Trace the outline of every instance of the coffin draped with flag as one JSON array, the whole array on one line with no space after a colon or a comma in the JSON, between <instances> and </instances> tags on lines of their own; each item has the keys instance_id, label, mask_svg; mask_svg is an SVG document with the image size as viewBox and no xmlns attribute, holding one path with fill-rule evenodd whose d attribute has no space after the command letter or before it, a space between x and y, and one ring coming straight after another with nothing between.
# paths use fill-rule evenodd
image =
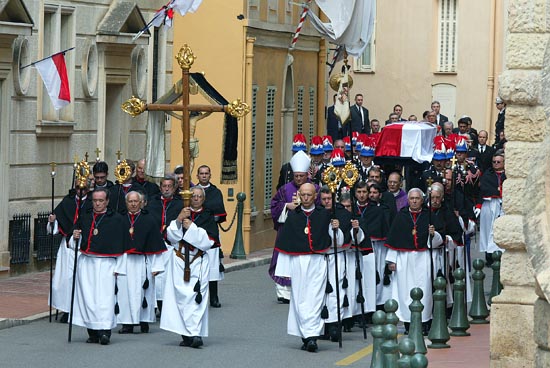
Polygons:
<instances>
[{"instance_id":1,"label":"coffin draped with flag","mask_svg":"<svg viewBox=\"0 0 550 368\"><path fill-rule=\"evenodd\" d=\"M401 165L414 162L421 163L425 161L431 161L434 152L433 143L437 130L435 125L423 122L406 122L402 123L394 123L384 127L378 137L376 149L375 159L377 163L389 163L398 161Z\"/></svg>"}]
</instances>

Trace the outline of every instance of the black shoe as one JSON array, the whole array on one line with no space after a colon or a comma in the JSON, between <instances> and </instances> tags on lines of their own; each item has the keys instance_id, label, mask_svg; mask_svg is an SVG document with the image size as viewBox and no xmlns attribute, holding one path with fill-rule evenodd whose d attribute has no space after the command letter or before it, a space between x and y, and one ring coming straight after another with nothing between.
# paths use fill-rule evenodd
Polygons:
<instances>
[{"instance_id":1,"label":"black shoe","mask_svg":"<svg viewBox=\"0 0 550 368\"><path fill-rule=\"evenodd\" d=\"M202 338L200 336L196 336L191 338L191 342L189 346L193 348L199 348L204 345L203 344Z\"/></svg>"},{"instance_id":2,"label":"black shoe","mask_svg":"<svg viewBox=\"0 0 550 368\"><path fill-rule=\"evenodd\" d=\"M354 323L353 318L347 318L342 321L342 323L344 332L351 332L351 330L353 326Z\"/></svg>"},{"instance_id":3,"label":"black shoe","mask_svg":"<svg viewBox=\"0 0 550 368\"><path fill-rule=\"evenodd\" d=\"M220 308L221 306L221 302L220 304L219 300L217 296L216 297L211 299L210 302L210 306L214 308Z\"/></svg>"},{"instance_id":4,"label":"black shoe","mask_svg":"<svg viewBox=\"0 0 550 368\"><path fill-rule=\"evenodd\" d=\"M318 350L318 346L315 339L310 339L306 344L306 350L309 352L315 352Z\"/></svg>"},{"instance_id":5,"label":"black shoe","mask_svg":"<svg viewBox=\"0 0 550 368\"><path fill-rule=\"evenodd\" d=\"M86 341L86 343L99 343L99 338L96 336L92 337L89 337Z\"/></svg>"},{"instance_id":6,"label":"black shoe","mask_svg":"<svg viewBox=\"0 0 550 368\"><path fill-rule=\"evenodd\" d=\"M331 325L329 329L329 334L331 342L338 342L339 340L339 338L338 329L336 325Z\"/></svg>"},{"instance_id":7,"label":"black shoe","mask_svg":"<svg viewBox=\"0 0 550 368\"><path fill-rule=\"evenodd\" d=\"M491 267L492 263L493 263L492 254L493 253L485 253L485 259L486 261L485 266L490 267Z\"/></svg>"},{"instance_id":8,"label":"black shoe","mask_svg":"<svg viewBox=\"0 0 550 368\"><path fill-rule=\"evenodd\" d=\"M141 333L149 333L150 328L149 327L149 323L147 322L140 322L140 329Z\"/></svg>"},{"instance_id":9,"label":"black shoe","mask_svg":"<svg viewBox=\"0 0 550 368\"><path fill-rule=\"evenodd\" d=\"M110 342L110 337L105 334L104 334L100 336L99 341L101 345L108 345Z\"/></svg>"},{"instance_id":10,"label":"black shoe","mask_svg":"<svg viewBox=\"0 0 550 368\"><path fill-rule=\"evenodd\" d=\"M277 299L279 303L284 304L289 304L290 302L290 300L282 297L278 297Z\"/></svg>"},{"instance_id":11,"label":"black shoe","mask_svg":"<svg viewBox=\"0 0 550 368\"><path fill-rule=\"evenodd\" d=\"M186 347L190 346L192 341L192 338L187 336L183 336L182 334L182 339L184 340L180 342L179 346Z\"/></svg>"},{"instance_id":12,"label":"black shoe","mask_svg":"<svg viewBox=\"0 0 550 368\"><path fill-rule=\"evenodd\" d=\"M123 325L122 329L117 333L121 334L133 334L133 325Z\"/></svg>"},{"instance_id":13,"label":"black shoe","mask_svg":"<svg viewBox=\"0 0 550 368\"><path fill-rule=\"evenodd\" d=\"M69 313L64 312L61 317L59 321L61 323L66 323L64 324L68 323L69 317Z\"/></svg>"},{"instance_id":14,"label":"black shoe","mask_svg":"<svg viewBox=\"0 0 550 368\"><path fill-rule=\"evenodd\" d=\"M423 336L428 336L429 332L431 328L431 321L427 321L429 322L423 322L422 325L422 332Z\"/></svg>"}]
</instances>

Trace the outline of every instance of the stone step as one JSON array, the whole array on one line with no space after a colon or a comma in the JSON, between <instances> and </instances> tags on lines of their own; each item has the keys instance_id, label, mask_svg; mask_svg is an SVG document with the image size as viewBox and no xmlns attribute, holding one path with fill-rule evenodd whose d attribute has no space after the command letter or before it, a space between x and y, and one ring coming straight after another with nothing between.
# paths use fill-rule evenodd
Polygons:
<instances>
[{"instance_id":1,"label":"stone step","mask_svg":"<svg viewBox=\"0 0 550 368\"><path fill-rule=\"evenodd\" d=\"M10 275L10 267L4 267L0 266L0 279L4 278L8 278Z\"/></svg>"}]
</instances>

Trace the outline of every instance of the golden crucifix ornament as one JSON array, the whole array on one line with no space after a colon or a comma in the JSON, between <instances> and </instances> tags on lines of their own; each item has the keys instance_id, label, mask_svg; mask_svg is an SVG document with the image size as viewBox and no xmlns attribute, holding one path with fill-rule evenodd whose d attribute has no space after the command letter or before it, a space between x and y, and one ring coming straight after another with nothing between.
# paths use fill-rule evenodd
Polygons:
<instances>
[{"instance_id":1,"label":"golden crucifix ornament","mask_svg":"<svg viewBox=\"0 0 550 368\"><path fill-rule=\"evenodd\" d=\"M182 72L181 84L182 82L181 103L169 104L148 104L138 98L133 97L122 104L121 109L133 117L135 117L146 111L162 111L166 112L181 111L182 127L182 146L183 166L186 171L183 177L183 188L186 189L190 187L190 137L190 112L225 112L236 118L241 118L250 112L250 106L239 99L234 101L227 105L206 105L190 104L190 78L189 71L196 58L191 48L186 44L180 48L176 58Z\"/></svg>"}]
</instances>

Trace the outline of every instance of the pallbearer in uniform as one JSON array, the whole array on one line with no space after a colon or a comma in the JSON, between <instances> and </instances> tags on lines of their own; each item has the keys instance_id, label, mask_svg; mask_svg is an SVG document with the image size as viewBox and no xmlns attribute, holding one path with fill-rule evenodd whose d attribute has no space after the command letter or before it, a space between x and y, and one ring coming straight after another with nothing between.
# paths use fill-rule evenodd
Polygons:
<instances>
[{"instance_id":1,"label":"pallbearer in uniform","mask_svg":"<svg viewBox=\"0 0 550 368\"><path fill-rule=\"evenodd\" d=\"M398 213L391 226L386 243L388 249L386 260L389 264L389 269L394 272L392 283L392 298L398 301L399 307L396 313L400 320L404 322L407 331L410 321L410 311L408 307L412 301L410 297L410 289L417 287L421 288L424 294L421 301L424 306L422 314L423 332L427 333L432 316L432 294L431 265L429 247L436 247L442 244L443 240L440 234L436 232L434 226L429 224L429 213L427 208L423 207L423 192L417 188L413 188L408 192L409 206L404 208Z\"/></svg>"},{"instance_id":2,"label":"pallbearer in uniform","mask_svg":"<svg viewBox=\"0 0 550 368\"><path fill-rule=\"evenodd\" d=\"M92 194L93 210L82 214L76 225L81 229L75 229L69 244L73 250L76 245L80 248L76 277L76 284L73 323L88 328L89 339L85 342L106 345L110 343L111 329L116 326L115 309L115 284L117 275L124 275L126 271L126 238L123 231L124 224L122 216L108 208L109 200L109 193L107 189L97 187Z\"/></svg>"},{"instance_id":3,"label":"pallbearer in uniform","mask_svg":"<svg viewBox=\"0 0 550 368\"><path fill-rule=\"evenodd\" d=\"M343 245L344 235L340 229L338 220L331 220L331 212L322 207L315 205L316 189L312 183L305 183L300 188L299 193L301 200L301 205L294 209L289 211L287 220L276 241L275 249L285 255L284 261L277 264L275 275L288 277L292 278L292 285L287 328L288 334L301 337L303 342L302 349L311 352L318 351L317 339L322 333L325 324L321 314L323 308L326 288L327 266L326 253L330 252L333 235L335 229L337 246Z\"/></svg>"},{"instance_id":4,"label":"pallbearer in uniform","mask_svg":"<svg viewBox=\"0 0 550 368\"><path fill-rule=\"evenodd\" d=\"M80 214L92 209L92 202L89 195L88 188L85 184L83 188L77 187L69 193L55 209L53 214L50 214L47 231L51 234L51 226L53 223L53 234L62 234L62 239L57 254L55 270L52 281L52 297L51 306L61 311L65 312L61 318L60 322L65 323L68 321L68 314L70 311L71 291L73 278L74 262L74 250L71 250L68 246L67 240L70 236L78 219Z\"/></svg>"},{"instance_id":5,"label":"pallbearer in uniform","mask_svg":"<svg viewBox=\"0 0 550 368\"><path fill-rule=\"evenodd\" d=\"M138 192L133 191L126 194L126 206L128 210L124 223L124 230L129 240L129 248L127 258L127 269L126 276L118 277L118 300L121 312L117 315L117 322L124 325L119 333L124 334L133 333L134 325L140 325L140 332L149 333L149 323L156 321L155 309L156 300L155 289L156 283L155 276L164 271L164 261L162 253L167 250L153 215L143 208L144 195Z\"/></svg>"},{"instance_id":6,"label":"pallbearer in uniform","mask_svg":"<svg viewBox=\"0 0 550 368\"><path fill-rule=\"evenodd\" d=\"M176 195L175 191L178 188L176 179L174 175L167 175L162 179L160 187L161 193L148 200L147 209L155 219L158 225L158 228L164 241L168 252L161 253L162 255L165 267L170 258L170 252L174 247L168 240L166 234L167 227L173 220L177 218L183 207L183 203L180 197ZM155 287L158 312L162 312L162 304L165 281L165 272L158 274L155 278Z\"/></svg>"},{"instance_id":7,"label":"pallbearer in uniform","mask_svg":"<svg viewBox=\"0 0 550 368\"><path fill-rule=\"evenodd\" d=\"M204 189L205 195L204 208L210 211L214 218L215 224L220 224L226 221L227 214L224 205L223 193L210 181L211 177L211 169L206 165L201 165L197 171L198 186ZM208 249L210 266L209 283L210 301L210 305L215 308L220 308L221 304L219 300L218 289L218 281L224 280L224 267L222 263L223 253L218 241L217 246ZM219 233L218 228L216 225L214 237L219 239Z\"/></svg>"},{"instance_id":8,"label":"pallbearer in uniform","mask_svg":"<svg viewBox=\"0 0 550 368\"><path fill-rule=\"evenodd\" d=\"M167 230L168 239L174 247L174 250L169 252L170 258L166 270L166 281L161 319L160 328L181 335L183 340L180 345L199 349L203 344L202 337L208 336L208 305L209 289L208 284L210 267L208 250L215 245L215 241L212 237L212 229L217 226L211 214L203 206L205 195L204 190L199 187L193 187L190 207L183 208L176 220L173 220ZM185 260L185 247L189 247L190 278L188 282L184 280Z\"/></svg>"}]
</instances>

